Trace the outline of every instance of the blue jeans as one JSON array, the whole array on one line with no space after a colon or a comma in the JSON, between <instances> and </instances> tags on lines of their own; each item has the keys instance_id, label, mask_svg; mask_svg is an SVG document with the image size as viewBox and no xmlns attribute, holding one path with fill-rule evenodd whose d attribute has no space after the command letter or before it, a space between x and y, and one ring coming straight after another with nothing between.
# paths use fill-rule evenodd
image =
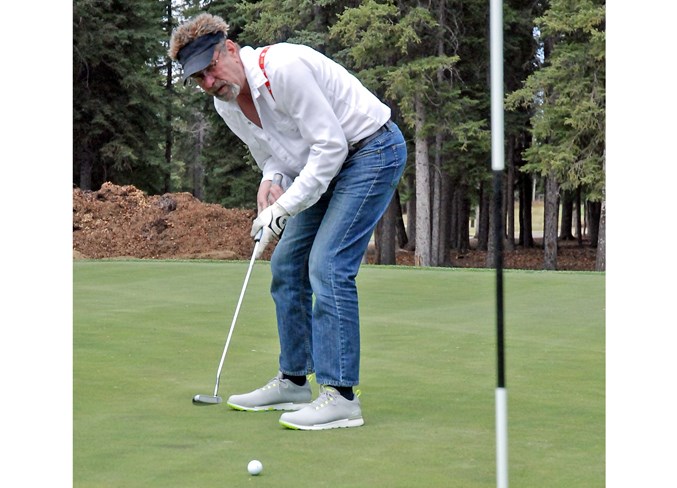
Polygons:
<instances>
[{"instance_id":1,"label":"blue jeans","mask_svg":"<svg viewBox=\"0 0 677 488\"><path fill-rule=\"evenodd\" d=\"M281 351L280 356L280 372L290 375L299 376L315 373L318 384L349 387L359 384L360 341L358 299L355 279L375 226L387 208L403 172L406 160L406 147L402 134L395 124L390 124L388 130L376 137L354 154L350 155L326 192L317 203L288 220L283 236L278 243L271 259L272 278L271 293L275 303Z\"/></svg>"}]
</instances>

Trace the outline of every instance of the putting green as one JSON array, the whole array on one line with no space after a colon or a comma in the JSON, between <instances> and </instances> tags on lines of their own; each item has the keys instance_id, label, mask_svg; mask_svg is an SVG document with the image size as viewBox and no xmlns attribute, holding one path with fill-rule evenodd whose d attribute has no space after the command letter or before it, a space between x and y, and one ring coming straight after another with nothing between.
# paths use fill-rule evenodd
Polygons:
<instances>
[{"instance_id":1,"label":"putting green","mask_svg":"<svg viewBox=\"0 0 677 488\"><path fill-rule=\"evenodd\" d=\"M375 487L452 486L467 488L495 486L494 388L496 372L494 274L491 270L432 269L364 266L358 278L362 327L361 397L365 427L318 432L287 431L278 424L279 412L239 413L223 405L196 407L190 402L195 393L212 394L217 368L247 267L245 262L171 261L76 261L73 270L73 478L76 487L309 486ZM505 271L506 370L508 395L509 473L511 485L526 487L604 486L605 386L604 273ZM267 262L256 263L223 369L219 393L224 397L261 386L276 373L278 348L273 304L269 294L270 270ZM263 462L263 473L255 478L247 474L247 463L254 458Z\"/></svg>"}]
</instances>

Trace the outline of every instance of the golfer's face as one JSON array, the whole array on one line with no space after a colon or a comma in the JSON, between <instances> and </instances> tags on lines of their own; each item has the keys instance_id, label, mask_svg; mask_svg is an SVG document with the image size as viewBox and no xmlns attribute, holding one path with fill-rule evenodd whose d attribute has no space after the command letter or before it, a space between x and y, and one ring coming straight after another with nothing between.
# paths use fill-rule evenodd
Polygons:
<instances>
[{"instance_id":1,"label":"golfer's face","mask_svg":"<svg viewBox=\"0 0 677 488\"><path fill-rule=\"evenodd\" d=\"M192 76L193 80L208 94L225 101L232 101L239 95L246 80L243 68L238 55L236 46L232 41L227 40L224 45L217 46L214 53L211 64L206 68Z\"/></svg>"}]
</instances>

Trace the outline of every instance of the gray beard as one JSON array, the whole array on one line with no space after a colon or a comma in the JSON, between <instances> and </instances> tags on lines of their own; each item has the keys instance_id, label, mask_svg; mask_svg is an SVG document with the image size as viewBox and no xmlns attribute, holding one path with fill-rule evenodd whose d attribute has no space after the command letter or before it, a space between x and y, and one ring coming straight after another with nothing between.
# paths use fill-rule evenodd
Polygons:
<instances>
[{"instance_id":1,"label":"gray beard","mask_svg":"<svg viewBox=\"0 0 677 488\"><path fill-rule=\"evenodd\" d=\"M215 95L215 99L216 98L222 101L229 102L235 100L239 95L242 88L238 85L234 84L232 85L228 85L229 90L223 95Z\"/></svg>"}]
</instances>

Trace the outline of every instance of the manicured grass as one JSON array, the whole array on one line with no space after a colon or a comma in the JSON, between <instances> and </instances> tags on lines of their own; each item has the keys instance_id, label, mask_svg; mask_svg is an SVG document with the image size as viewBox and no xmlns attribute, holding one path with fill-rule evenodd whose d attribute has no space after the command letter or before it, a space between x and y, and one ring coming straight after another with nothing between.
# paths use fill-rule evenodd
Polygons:
<instances>
[{"instance_id":1,"label":"manicured grass","mask_svg":"<svg viewBox=\"0 0 677 488\"><path fill-rule=\"evenodd\" d=\"M191 402L192 395L213 393L216 370L247 267L243 262L111 261L77 261L73 269L73 474L75 487L311 486L369 487L456 486L466 488L495 486L494 390L495 386L495 336L494 271L363 266L358 279L362 320L362 397L365 427L319 432L286 431L278 424L279 413L243 413L222 406L196 407ZM512 487L604 487L605 387L604 274L509 271L505 273L506 307L506 343L509 438L509 474ZM270 270L267 262L256 263L222 374L220 393L224 398L262 385L276 373L278 348L273 304L269 294ZM263 474L252 478L245 469L250 459L262 460Z\"/></svg>"}]
</instances>

